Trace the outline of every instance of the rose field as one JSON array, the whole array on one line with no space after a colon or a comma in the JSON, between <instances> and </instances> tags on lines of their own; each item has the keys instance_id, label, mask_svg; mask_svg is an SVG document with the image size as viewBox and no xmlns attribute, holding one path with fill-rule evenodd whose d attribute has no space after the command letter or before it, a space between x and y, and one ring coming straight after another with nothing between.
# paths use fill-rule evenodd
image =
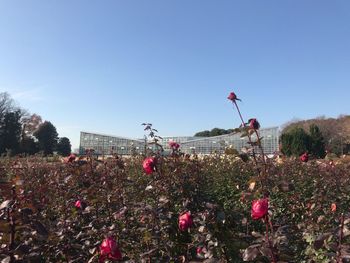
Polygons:
<instances>
[{"instance_id":1,"label":"rose field","mask_svg":"<svg viewBox=\"0 0 350 263\"><path fill-rule=\"evenodd\" d=\"M292 159L267 159L268 176L262 179L253 160L244 161L236 155L215 154L210 156L174 156L151 158L154 162L150 172L143 156L124 158L110 158L103 161L90 158L65 163L40 157L1 159L1 214L0 231L2 262L102 262L109 261L136 262L240 262L244 261L261 262L348 262L350 258L349 234L350 210L350 162L343 158L333 162L314 160L308 162Z\"/></svg>"},{"instance_id":2,"label":"rose field","mask_svg":"<svg viewBox=\"0 0 350 263\"><path fill-rule=\"evenodd\" d=\"M350 262L350 158L346 156L322 159L305 151L299 157L289 157L279 154L267 156L264 151L262 138L259 133L260 124L254 117L245 122L237 103L238 99L235 93L231 92L228 97L237 111L242 125L232 132L239 132L242 137L248 137L248 149L241 154L230 146L221 152L214 152L209 155L183 154L180 143L169 141L170 152L166 153L159 141L158 131L149 123L143 123L146 134L144 152L125 156L111 155L107 157L95 154L94 149L87 149L84 155L77 156L72 154L67 157L37 155L0 158L0 258L2 262L161 262Z\"/></svg>"}]
</instances>

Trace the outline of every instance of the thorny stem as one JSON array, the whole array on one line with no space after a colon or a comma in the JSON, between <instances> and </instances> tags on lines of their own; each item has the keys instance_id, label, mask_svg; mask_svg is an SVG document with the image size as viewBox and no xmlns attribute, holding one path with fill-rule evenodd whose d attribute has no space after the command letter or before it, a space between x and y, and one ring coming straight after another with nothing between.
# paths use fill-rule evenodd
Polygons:
<instances>
[{"instance_id":1,"label":"thorny stem","mask_svg":"<svg viewBox=\"0 0 350 263\"><path fill-rule=\"evenodd\" d=\"M249 142L252 147L253 158L257 169L260 180L260 181L262 188L264 188L264 184L261 177L260 178L261 172L261 171L258 165L258 161L257 160L256 155L253 144L251 136L248 131L248 138ZM239 115L242 123L242 127L246 126L245 125L245 123L239 108L238 105L235 100L233 100L233 104L235 105ZM258 135L258 141L260 139ZM264 159L264 154L263 157ZM265 168L266 170L266 165ZM259 142L260 145L260 141ZM255 131L256 133L256 130Z\"/></svg>"},{"instance_id":2,"label":"thorny stem","mask_svg":"<svg viewBox=\"0 0 350 263\"><path fill-rule=\"evenodd\" d=\"M265 158L265 154L262 146L260 137L258 132L255 128L254 131L257 137L258 145L259 148L261 152L264 166L264 172L265 172L264 176L265 176L264 180L268 179L266 178L268 170L267 164Z\"/></svg>"},{"instance_id":3,"label":"thorny stem","mask_svg":"<svg viewBox=\"0 0 350 263\"><path fill-rule=\"evenodd\" d=\"M255 135L256 133L259 148L260 148L263 159L264 164L266 164L265 155L261 142L261 139L257 130L255 129L254 128Z\"/></svg>"},{"instance_id":4,"label":"thorny stem","mask_svg":"<svg viewBox=\"0 0 350 263\"><path fill-rule=\"evenodd\" d=\"M236 108L238 112L242 123L242 127L246 126L245 125L245 123L239 108L235 100L233 102L236 107ZM256 164L257 166L258 162L257 161L255 152L254 147L252 147L253 157ZM251 145L253 146L251 136L248 132L248 139Z\"/></svg>"},{"instance_id":5,"label":"thorny stem","mask_svg":"<svg viewBox=\"0 0 350 263\"><path fill-rule=\"evenodd\" d=\"M271 254L272 262L272 263L276 263L277 261L275 255L273 251L273 247L271 242L269 238L268 231L269 233L269 219L267 215L265 219L266 233L266 241L269 246ZM271 231L273 231L272 229L271 227Z\"/></svg>"}]
</instances>

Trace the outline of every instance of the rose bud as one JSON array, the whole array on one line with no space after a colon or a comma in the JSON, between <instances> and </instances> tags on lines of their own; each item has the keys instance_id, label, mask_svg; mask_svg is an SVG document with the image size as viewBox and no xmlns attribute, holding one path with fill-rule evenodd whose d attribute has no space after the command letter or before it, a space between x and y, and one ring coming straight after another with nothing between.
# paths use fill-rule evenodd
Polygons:
<instances>
[{"instance_id":1,"label":"rose bud","mask_svg":"<svg viewBox=\"0 0 350 263\"><path fill-rule=\"evenodd\" d=\"M76 201L74 206L78 209L84 210L86 207L86 203L84 201L78 200Z\"/></svg>"},{"instance_id":2,"label":"rose bud","mask_svg":"<svg viewBox=\"0 0 350 263\"><path fill-rule=\"evenodd\" d=\"M227 98L228 99L234 102L236 100L241 100L239 99L238 99L235 93L233 92L231 92Z\"/></svg>"},{"instance_id":3,"label":"rose bud","mask_svg":"<svg viewBox=\"0 0 350 263\"><path fill-rule=\"evenodd\" d=\"M300 156L300 160L303 162L308 162L309 157L307 152L306 152Z\"/></svg>"},{"instance_id":4,"label":"rose bud","mask_svg":"<svg viewBox=\"0 0 350 263\"><path fill-rule=\"evenodd\" d=\"M249 120L248 121L250 130L251 129L253 129L258 130L260 127L260 125L258 121L254 118Z\"/></svg>"},{"instance_id":5,"label":"rose bud","mask_svg":"<svg viewBox=\"0 0 350 263\"><path fill-rule=\"evenodd\" d=\"M331 210L333 213L336 212L337 207L335 203L332 203L331 206Z\"/></svg>"}]
</instances>

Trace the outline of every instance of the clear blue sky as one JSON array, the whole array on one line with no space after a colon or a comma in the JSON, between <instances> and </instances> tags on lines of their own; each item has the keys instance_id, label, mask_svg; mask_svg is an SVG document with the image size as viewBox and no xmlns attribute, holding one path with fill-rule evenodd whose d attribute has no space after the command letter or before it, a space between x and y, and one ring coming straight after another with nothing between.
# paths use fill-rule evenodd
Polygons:
<instances>
[{"instance_id":1,"label":"clear blue sky","mask_svg":"<svg viewBox=\"0 0 350 263\"><path fill-rule=\"evenodd\" d=\"M243 101L240 105L245 118L257 117L263 127L278 126L294 118L306 119L322 115L333 117L350 113L350 1L294 0L257 1L155 0L119 0L89 1L85 0L35 1L0 0L0 91L8 91L21 106L53 123L61 136L66 136L70 138L75 149L79 144L79 131L84 130L130 137L143 137L142 122L151 122L161 135L191 135L198 131L216 127L233 128L239 125L238 116L226 98L230 91L235 91Z\"/></svg>"}]
</instances>

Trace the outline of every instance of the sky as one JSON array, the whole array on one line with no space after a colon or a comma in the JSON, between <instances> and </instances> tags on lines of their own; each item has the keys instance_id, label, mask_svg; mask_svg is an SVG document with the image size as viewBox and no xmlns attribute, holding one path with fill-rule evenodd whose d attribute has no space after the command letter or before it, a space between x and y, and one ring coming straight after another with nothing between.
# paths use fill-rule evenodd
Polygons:
<instances>
[{"instance_id":1,"label":"sky","mask_svg":"<svg viewBox=\"0 0 350 263\"><path fill-rule=\"evenodd\" d=\"M30 112L38 114L55 125L60 136L67 136L71 141L73 149L79 146L80 130L120 136L142 138L144 133L141 123L146 122L152 123L161 136L176 136L189 135L216 127L228 129L240 126L239 116L227 99L229 92L234 91L243 101L239 103L244 119L257 118L262 127L280 126L293 119L307 119L320 116L333 117L350 113L350 1L298 0L251 0L247 1L221 0L104 0L100 1L74 0L0 0L0 92L8 92L21 106Z\"/></svg>"}]
</instances>

